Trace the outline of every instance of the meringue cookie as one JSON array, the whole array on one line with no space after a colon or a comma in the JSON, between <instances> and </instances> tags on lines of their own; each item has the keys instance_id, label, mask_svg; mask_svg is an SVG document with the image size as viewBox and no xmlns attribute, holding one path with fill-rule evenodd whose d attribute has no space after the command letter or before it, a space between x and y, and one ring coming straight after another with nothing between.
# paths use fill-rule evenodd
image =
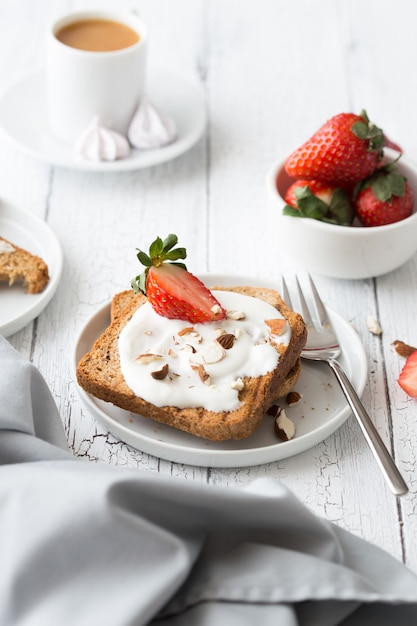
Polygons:
<instances>
[{"instance_id":1,"label":"meringue cookie","mask_svg":"<svg viewBox=\"0 0 417 626\"><path fill-rule=\"evenodd\" d=\"M162 113L145 97L143 97L133 117L128 130L128 138L132 146L139 149L151 149L158 148L173 142L177 136L177 132L175 124L171 117Z\"/></svg>"},{"instance_id":2,"label":"meringue cookie","mask_svg":"<svg viewBox=\"0 0 417 626\"><path fill-rule=\"evenodd\" d=\"M99 117L95 116L87 128L76 141L75 148L76 152L88 160L97 161L113 161L117 159L127 157L130 151L130 147L126 138L119 133L101 125Z\"/></svg>"}]
</instances>

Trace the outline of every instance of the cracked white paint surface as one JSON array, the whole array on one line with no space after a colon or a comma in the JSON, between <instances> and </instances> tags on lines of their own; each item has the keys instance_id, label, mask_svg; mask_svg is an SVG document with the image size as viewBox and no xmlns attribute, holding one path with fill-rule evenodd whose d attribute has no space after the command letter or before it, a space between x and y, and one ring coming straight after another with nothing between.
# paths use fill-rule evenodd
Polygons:
<instances>
[{"instance_id":1,"label":"cracked white paint surface","mask_svg":"<svg viewBox=\"0 0 417 626\"><path fill-rule=\"evenodd\" d=\"M122 1L130 9L137 4L144 19L153 26L153 64L168 65L201 84L209 117L208 134L186 155L152 169L113 175L87 173L54 168L28 156L6 142L0 142L0 196L46 220L60 240L65 255L65 269L57 295L36 322L11 338L12 344L37 365L48 382L60 412L73 454L88 462L103 463L174 476L181 479L242 488L258 477L269 476L285 483L314 512L384 548L417 572L416 512L417 502L417 402L406 397L396 382L403 362L391 347L395 338L417 344L417 256L396 273L373 280L341 282L318 275L315 282L329 305L353 324L366 344L370 375L363 399L386 444L390 446L412 492L398 503L388 490L353 418L324 442L296 457L262 466L232 470L207 469L171 463L141 453L108 434L79 403L70 363L75 339L87 318L116 292L127 287L139 268L134 250L159 235L175 232L188 250L189 267L195 272L223 272L278 279L280 271L293 271L297 265L279 254L279 235L265 222L265 176L274 161L285 156L331 115L346 109L358 111L369 102L369 111L403 146L408 157L417 162L417 89L409 79L416 69L408 64L417 59L416 10L412 2L402 8L401 27L394 28L398 16L392 12L389 0L380 0L377 14L370 3L322 0L320 6L309 0L286 2L264 1L261 14L256 3L245 0L235 3L156 0ZM0 4L0 73L4 87L39 67L43 61L44 24L50 22L52 3L19 0ZM327 41L309 50L309 72L305 71L304 55L294 52L292 23L299 25L298 42L310 41L306 31L320 19ZM382 75L370 83L366 68L377 58L387 78L395 73L397 83L407 85L407 98L401 99ZM383 329L382 336L371 335L365 322L369 311L375 312ZM250 38L241 37L249 23L263 39L255 54ZM54 0L54 13L67 11L67 0ZM291 79L302 73L304 91L318 97L300 97L300 81ZM23 41L12 64L8 60L18 41ZM181 23L180 41L173 25ZM323 80L324 71L332 75L332 81ZM1 27L12 22L13 28Z\"/></svg>"}]
</instances>

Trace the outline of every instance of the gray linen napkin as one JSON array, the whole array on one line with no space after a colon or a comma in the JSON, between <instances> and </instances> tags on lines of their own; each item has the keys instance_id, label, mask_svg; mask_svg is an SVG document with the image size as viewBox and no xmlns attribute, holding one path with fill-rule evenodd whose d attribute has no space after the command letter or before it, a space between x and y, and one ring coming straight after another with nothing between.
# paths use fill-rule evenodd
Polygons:
<instances>
[{"instance_id":1,"label":"gray linen napkin","mask_svg":"<svg viewBox=\"0 0 417 626\"><path fill-rule=\"evenodd\" d=\"M279 625L356 626L364 624L417 624L417 578L404 566L384 552L310 513L284 486L270 479L257 480L246 490L225 489L74 459L68 450L57 409L43 378L34 366L21 357L4 338L0 339L0 624L8 626L138 626L146 623L160 626Z\"/></svg>"}]
</instances>

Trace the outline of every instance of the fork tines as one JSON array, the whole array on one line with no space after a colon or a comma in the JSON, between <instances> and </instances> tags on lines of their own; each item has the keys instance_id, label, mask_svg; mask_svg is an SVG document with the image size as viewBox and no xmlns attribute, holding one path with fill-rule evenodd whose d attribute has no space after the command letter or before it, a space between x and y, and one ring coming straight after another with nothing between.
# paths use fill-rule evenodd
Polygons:
<instances>
[{"instance_id":1,"label":"fork tines","mask_svg":"<svg viewBox=\"0 0 417 626\"><path fill-rule=\"evenodd\" d=\"M302 316L306 324L308 325L313 323L313 317L318 323L319 327L322 327L328 324L328 315L313 280L309 273L307 276L309 285L308 288L308 292L302 289L297 275L294 279L296 296L297 296L298 304L292 302L291 296L284 277L282 277L282 296L284 300L293 310L297 310ZM308 293L307 298L313 306L312 309L307 303L305 293ZM313 315L311 312L313 308Z\"/></svg>"}]
</instances>

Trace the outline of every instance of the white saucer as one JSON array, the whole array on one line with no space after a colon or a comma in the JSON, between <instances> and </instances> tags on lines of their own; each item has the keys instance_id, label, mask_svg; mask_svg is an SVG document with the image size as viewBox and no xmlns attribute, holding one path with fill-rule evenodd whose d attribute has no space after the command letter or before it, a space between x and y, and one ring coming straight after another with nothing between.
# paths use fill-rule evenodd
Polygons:
<instances>
[{"instance_id":1,"label":"white saucer","mask_svg":"<svg viewBox=\"0 0 417 626\"><path fill-rule=\"evenodd\" d=\"M149 72L148 85L148 96L151 102L162 111L172 116L177 126L178 136L176 141L164 147L152 150L132 150L128 158L110 162L90 162L76 154L72 147L55 138L48 129L46 110L45 76L43 71L28 76L10 88L0 99L0 127L12 142L31 156L56 166L87 171L118 172L145 168L171 160L189 150L200 138L205 130L206 118L204 99L199 88L182 77L163 69L155 69Z\"/></svg>"},{"instance_id":2,"label":"white saucer","mask_svg":"<svg viewBox=\"0 0 417 626\"><path fill-rule=\"evenodd\" d=\"M274 420L266 416L256 431L247 439L240 441L213 442L199 438L120 409L111 404L98 400L77 386L80 399L89 412L114 435L126 443L144 452L170 461L204 467L237 467L258 465L287 458L305 451L322 441L340 427L351 413L346 401L330 369L326 364L303 361L301 376L295 388L302 396L302 402L291 408L282 403L288 416L293 420L296 426L295 438L287 442L280 442L274 432ZM362 394L367 378L367 363L364 348L357 333L350 324L330 309L328 312L337 332L343 354L340 361L358 394ZM86 322L76 342L73 364L74 371L79 360L89 349L110 322L110 303L107 303ZM263 280L221 275L207 275L199 277L208 285L250 285L276 288L276 283Z\"/></svg>"},{"instance_id":3,"label":"white saucer","mask_svg":"<svg viewBox=\"0 0 417 626\"><path fill-rule=\"evenodd\" d=\"M7 337L19 331L40 314L50 301L57 289L62 272L63 262L63 255L59 242L54 234L44 221L27 212L0 201L0 235L7 239L11 242L42 258L47 263L50 279L44 290L38 294L27 294L20 283L9 287L6 283L0 282L0 334Z\"/></svg>"}]
</instances>

